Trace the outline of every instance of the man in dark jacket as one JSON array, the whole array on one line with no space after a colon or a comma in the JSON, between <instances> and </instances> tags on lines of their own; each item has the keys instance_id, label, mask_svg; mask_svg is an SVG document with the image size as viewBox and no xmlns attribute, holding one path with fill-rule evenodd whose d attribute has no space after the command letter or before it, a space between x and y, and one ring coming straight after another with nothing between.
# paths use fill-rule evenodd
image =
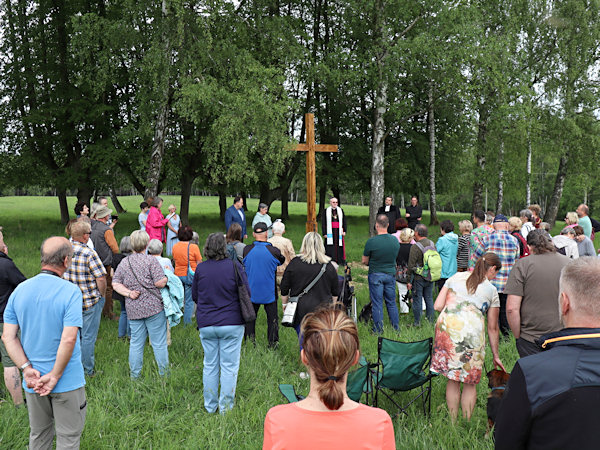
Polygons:
<instances>
[{"instance_id":1,"label":"man in dark jacket","mask_svg":"<svg viewBox=\"0 0 600 450\"><path fill-rule=\"evenodd\" d=\"M16 287L22 282L26 280L24 276L8 256L8 250L7 246L4 242L2 233L0 230L0 335L2 334L4 325L3 320L3 314L10 296ZM0 340L0 361L3 365L5 385L11 396L15 406L19 406L23 404L23 396L19 369L10 358L5 348L4 344Z\"/></svg>"},{"instance_id":2,"label":"man in dark jacket","mask_svg":"<svg viewBox=\"0 0 600 450\"><path fill-rule=\"evenodd\" d=\"M105 206L100 206L96 211L96 219L91 221L91 233L90 238L94 244L94 248L101 260L106 270L106 285L105 302L102 313L103 316L113 320L118 320L113 313L112 284L112 265L113 255L119 254L119 248L113 230L108 224L112 211Z\"/></svg>"},{"instance_id":3,"label":"man in dark jacket","mask_svg":"<svg viewBox=\"0 0 600 450\"><path fill-rule=\"evenodd\" d=\"M513 369L497 418L495 428L495 439L496 449L547 448L568 448L587 449L598 448L596 430L600 421L600 363L600 259L593 257L582 257L571 262L563 268L560 279L559 310L564 329L544 336L539 342L546 351L520 359Z\"/></svg>"},{"instance_id":4,"label":"man in dark jacket","mask_svg":"<svg viewBox=\"0 0 600 450\"><path fill-rule=\"evenodd\" d=\"M393 199L390 195L385 198L385 202L383 206L379 208L377 215L384 214L388 217L389 223L387 230L388 233L396 233L396 220L402 217L398 206L393 204Z\"/></svg>"},{"instance_id":5,"label":"man in dark jacket","mask_svg":"<svg viewBox=\"0 0 600 450\"><path fill-rule=\"evenodd\" d=\"M246 220L245 213L243 208L244 202L243 198L240 196L235 196L233 205L228 208L225 213L225 227L227 232L233 222L239 223L242 229L242 241L247 238Z\"/></svg>"},{"instance_id":6,"label":"man in dark jacket","mask_svg":"<svg viewBox=\"0 0 600 450\"><path fill-rule=\"evenodd\" d=\"M411 196L411 204L406 207L406 212L405 216L408 222L408 227L414 230L417 224L421 223L422 217L422 208L420 204L418 204L418 196Z\"/></svg>"}]
</instances>

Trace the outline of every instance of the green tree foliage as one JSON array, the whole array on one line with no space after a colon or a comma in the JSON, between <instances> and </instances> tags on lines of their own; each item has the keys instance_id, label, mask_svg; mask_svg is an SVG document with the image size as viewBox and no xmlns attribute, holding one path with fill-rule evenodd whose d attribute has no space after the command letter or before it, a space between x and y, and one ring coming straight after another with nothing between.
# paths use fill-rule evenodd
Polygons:
<instances>
[{"instance_id":1,"label":"green tree foliage","mask_svg":"<svg viewBox=\"0 0 600 450\"><path fill-rule=\"evenodd\" d=\"M598 114L600 1L480 0L469 2L386 0L223 0L101 1L92 3L73 0L63 2L6 0L1 7L0 120L3 158L1 170L3 187L45 186L58 194L63 220L67 219L66 192L76 191L80 200L89 200L94 191L133 186L141 195L159 192L165 185L182 193L181 214L186 222L193 185L218 192L223 206L227 193L257 193L264 202L288 197L291 185L303 190L303 155L288 151L296 141L304 139L302 123L305 112L315 112L317 142L340 145L339 154L317 154L317 181L323 205L329 191L345 200L370 197L371 222L386 193L401 197L416 194L435 212L436 208L461 210L487 208L512 213L525 206L526 200L541 204L550 223L562 210L582 201L600 203L600 193L592 182L598 167Z\"/></svg>"}]
</instances>

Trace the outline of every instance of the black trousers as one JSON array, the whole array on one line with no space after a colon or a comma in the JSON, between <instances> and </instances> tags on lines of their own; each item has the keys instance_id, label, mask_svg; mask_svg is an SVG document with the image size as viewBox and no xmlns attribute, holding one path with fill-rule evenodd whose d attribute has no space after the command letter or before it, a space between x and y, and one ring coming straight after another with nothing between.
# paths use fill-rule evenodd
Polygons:
<instances>
[{"instance_id":1,"label":"black trousers","mask_svg":"<svg viewBox=\"0 0 600 450\"><path fill-rule=\"evenodd\" d=\"M541 352L542 350L540 346L533 342L530 342L520 337L516 341L516 346L518 353L521 358L527 356L533 355Z\"/></svg>"},{"instance_id":2,"label":"black trousers","mask_svg":"<svg viewBox=\"0 0 600 450\"><path fill-rule=\"evenodd\" d=\"M269 346L273 347L277 345L279 340L278 333L279 326L278 303L277 298L274 302L266 304L262 304L265 310L267 317L267 334ZM253 342L255 338L255 321L246 323L245 328L245 337L249 337ZM261 304L252 303L257 316L260 308Z\"/></svg>"},{"instance_id":3,"label":"black trousers","mask_svg":"<svg viewBox=\"0 0 600 450\"><path fill-rule=\"evenodd\" d=\"M500 332L505 336L510 336L510 329L507 318L506 312L507 294L499 293L500 306L499 323Z\"/></svg>"}]
</instances>

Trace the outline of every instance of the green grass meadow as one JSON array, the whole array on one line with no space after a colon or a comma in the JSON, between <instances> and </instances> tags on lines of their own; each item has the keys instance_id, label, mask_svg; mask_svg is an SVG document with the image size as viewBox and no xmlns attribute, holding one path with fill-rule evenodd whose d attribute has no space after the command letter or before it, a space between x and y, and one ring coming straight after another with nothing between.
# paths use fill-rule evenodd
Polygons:
<instances>
[{"instance_id":1,"label":"green grass meadow","mask_svg":"<svg viewBox=\"0 0 600 450\"><path fill-rule=\"evenodd\" d=\"M81 443L83 449L114 448L122 449L141 448L202 448L210 449L231 448L256 449L262 447L263 421L269 407L285 402L278 390L278 383L292 383L301 394L308 391L310 381L300 379L299 373L305 370L300 361L295 330L280 327L280 347L276 350L267 350L265 313L261 310L258 317L256 346L244 343L243 348L234 409L226 415L208 414L203 407L202 380L202 346L195 327L179 325L172 329L172 345L168 348L172 374L166 379L159 378L151 348L147 345L141 382L131 382L129 378L128 343L117 339L117 322L102 319L96 349L96 378L87 380L88 412ZM452 426L445 405L445 378L434 378L430 418L425 418L418 404L413 405L409 417L398 417L390 406L383 404L393 418L397 447L404 449L433 449L493 448L493 441L485 438L487 419L485 408L488 390L485 376L479 385L477 405L471 422L460 420ZM39 272L39 246L49 235L64 235L64 226L60 224L57 198L49 197L0 197L0 221L10 256L28 278ZM367 269L359 264L364 244L368 238L368 207L343 206L349 222L346 244L348 258L351 262L359 309L368 302ZM0 382L0 448L17 449L27 448L29 429L26 409L14 409L4 385ZM225 231L219 215L217 197L192 197L190 207L190 225L199 233L201 246L209 232ZM433 326L426 323L419 329L406 328L413 317L401 314L401 332L396 334L385 319L384 337L406 341L420 340L433 335ZM121 215L115 230L117 241L137 228L140 197L121 197L121 202L128 212ZM298 251L304 234L306 207L304 203L290 203L291 218L286 222L287 234ZM362 352L370 362L376 360L377 339L364 324L359 324ZM500 356L509 371L518 357L512 339L500 342ZM440 220L450 218L456 223L469 215L441 213ZM247 217L250 224L259 200L250 199ZM269 212L273 220L280 215L281 203L275 202ZM179 207L179 197L165 196L164 211L171 202ZM491 369L491 352L487 346L486 365ZM435 226L430 233L436 239L440 230ZM69 207L71 211L76 199L69 197Z\"/></svg>"}]
</instances>

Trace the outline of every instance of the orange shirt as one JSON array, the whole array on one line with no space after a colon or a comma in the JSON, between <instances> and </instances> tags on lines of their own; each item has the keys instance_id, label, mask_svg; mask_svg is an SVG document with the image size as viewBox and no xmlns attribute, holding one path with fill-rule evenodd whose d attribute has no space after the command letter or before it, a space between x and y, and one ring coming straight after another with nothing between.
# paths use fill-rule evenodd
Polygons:
<instances>
[{"instance_id":1,"label":"orange shirt","mask_svg":"<svg viewBox=\"0 0 600 450\"><path fill-rule=\"evenodd\" d=\"M172 256L175 263L175 268L174 273L178 276L186 276L188 263L187 257L188 253L188 243L189 245L190 268L195 271L197 264L203 261L198 245L188 242L177 242L172 249Z\"/></svg>"},{"instance_id":2,"label":"orange shirt","mask_svg":"<svg viewBox=\"0 0 600 450\"><path fill-rule=\"evenodd\" d=\"M278 449L325 449L329 450L342 449L395 449L394 431L390 416L383 410L361 404L355 409L344 411L311 411L303 409L294 403L272 407L267 414L264 425L264 433L263 450Z\"/></svg>"}]
</instances>

